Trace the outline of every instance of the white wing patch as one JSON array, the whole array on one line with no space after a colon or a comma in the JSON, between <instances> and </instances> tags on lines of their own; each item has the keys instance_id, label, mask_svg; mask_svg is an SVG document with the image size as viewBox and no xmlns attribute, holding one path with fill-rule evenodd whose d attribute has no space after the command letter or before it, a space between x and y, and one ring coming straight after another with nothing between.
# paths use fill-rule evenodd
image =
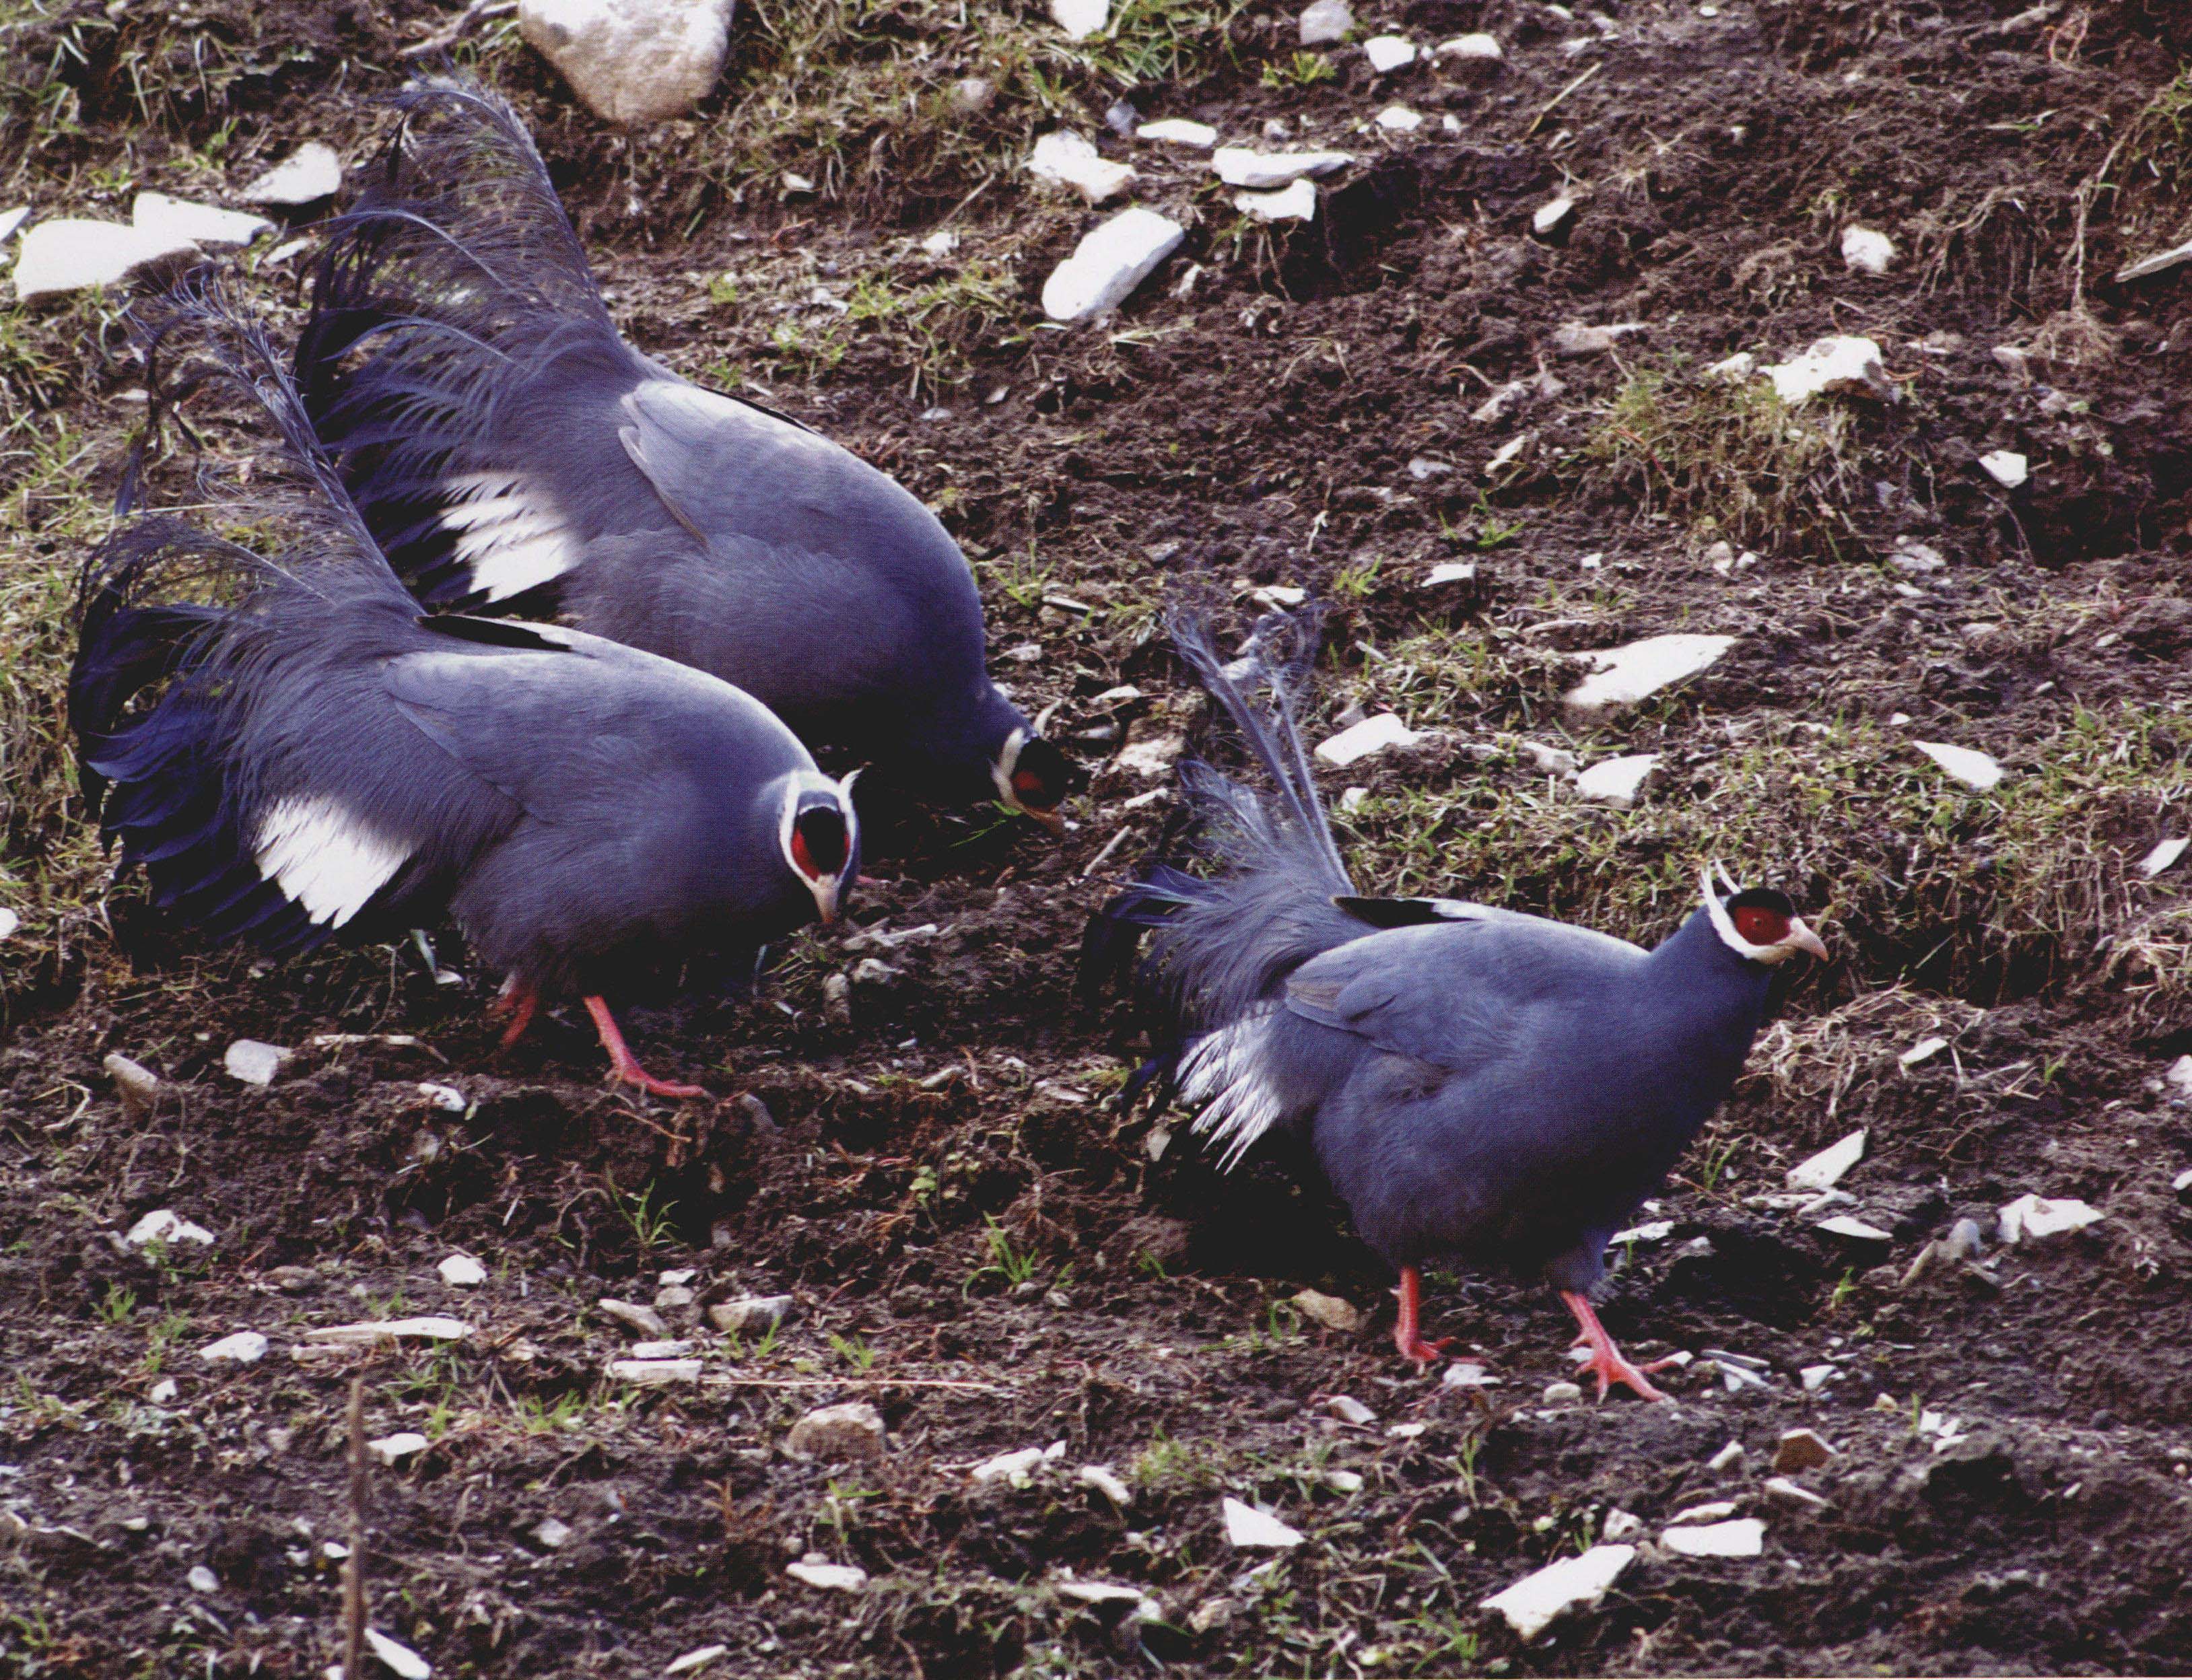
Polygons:
<instances>
[{"instance_id":1,"label":"white wing patch","mask_svg":"<svg viewBox=\"0 0 2192 1680\"><path fill-rule=\"evenodd\" d=\"M473 585L491 602L506 600L562 575L579 564L585 554L578 532L565 522L551 496L522 477L503 472L477 472L454 476L444 487L453 501L438 516L442 527L456 534L453 551L469 568Z\"/></svg>"},{"instance_id":2,"label":"white wing patch","mask_svg":"<svg viewBox=\"0 0 2192 1680\"><path fill-rule=\"evenodd\" d=\"M1264 1076L1266 1028L1276 1012L1267 1006L1198 1039L1181 1067L1181 1096L1186 1105L1201 1108L1191 1126L1223 1145L1220 1169L1231 1170L1248 1148L1284 1117L1284 1102Z\"/></svg>"},{"instance_id":3,"label":"white wing patch","mask_svg":"<svg viewBox=\"0 0 2192 1680\"><path fill-rule=\"evenodd\" d=\"M284 797L271 806L259 824L253 857L263 878L274 881L284 895L304 908L313 923L340 928L351 920L394 875L410 855L410 847L375 832L331 797L323 794L300 794Z\"/></svg>"}]
</instances>

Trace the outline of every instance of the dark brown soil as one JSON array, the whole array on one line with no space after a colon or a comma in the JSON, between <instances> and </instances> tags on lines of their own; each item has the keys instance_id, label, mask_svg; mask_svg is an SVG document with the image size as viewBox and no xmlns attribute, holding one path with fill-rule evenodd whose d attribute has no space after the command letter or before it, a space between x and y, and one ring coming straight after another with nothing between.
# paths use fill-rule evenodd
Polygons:
<instances>
[{"instance_id":1,"label":"dark brown soil","mask_svg":"<svg viewBox=\"0 0 2192 1680\"><path fill-rule=\"evenodd\" d=\"M1481 84L1419 73L1378 87L1352 48L1334 80L1266 86L1260 68L1292 58L1292 9L1245 14L1234 48L1145 115L1194 116L1247 138L1305 115L1318 143L1401 100L1430 118L1416 135L1354 140L1319 221L1272 236L1232 231L1193 157L1136 157L1143 199L1197 215L1186 247L1110 323L1042 328L1032 302L1087 220L1004 176L956 214L957 255L932 259L916 243L980 179L946 158L854 175L836 198L697 185L695 147L719 129L608 135L521 47L487 71L520 99L568 191L625 327L644 349L702 375L728 365L945 509L982 570L994 650L1093 772L1066 844L956 818L906 818L845 933L804 937L749 1001L700 963L628 1013L655 1070L723 1094L670 1107L599 1084L580 1011L502 1061L455 935L437 932L449 986L408 946L271 969L177 937L123 893L52 928L26 929L0 1049L0 1673L317 1675L336 1656L350 1381L364 1378L368 1433L416 1429L432 1444L377 1472L369 1512L374 1625L456 1675L654 1675L699 1646L737 1675L2181 1672L2192 1663L2192 1221L2172 1181L2192 1161L2192 1115L2160 1075L2192 1046L2181 898L2132 867L2185 830L2192 743L2192 271L2119 286L2123 261L2183 236L2161 166L2092 191L2192 32L2150 3L2059 7L2007 26L2017 0L1720 0L1566 21L1524 0L1420 0L1361 12L1361 34L1487 29L1509 58ZM1107 766L1122 725L1139 736L1198 716L1162 648L1154 612L1180 579L1333 595L1327 698L1397 703L1443 745L1334 779L1369 786L1363 874L1436 883L1651 938L1714 846L1824 913L1838 960L1803 980L1657 1216L1671 1231L1637 1244L1604 1310L1635 1351L1730 1350L1766 1363L1765 1387L1669 1373L1680 1404L1544 1403L1569 1327L1542 1286L1480 1275L1434 1280L1434 1329L1498 1386L1472 1392L1413 1375L1392 1356L1388 1280L1320 1190L1276 1157L1230 1177L1103 1101L1124 1071L1123 1026L1076 999L1071 954L1088 913L1159 840L1162 807L1126 805L1154 784ZM210 100L170 77L149 114L128 97L128 30L79 29L82 128L41 146L20 190L41 205L86 205L123 155L140 185L206 191L189 151L237 120L231 175L302 139L359 157L396 50L448 19L411 3L209 14L202 30L256 66ZM1756 565L1718 574L1675 492L1683 464L1595 453L1625 379L1750 350L1778 360L1831 331L1881 345L1902 400L1847 403L1848 436L1797 541L1752 534ZM1584 811L1471 743L1561 738L1559 650L1698 629L1744 638L1710 675L1616 732L1670 772L1634 818ZM785 349L785 322L825 338L809 293L890 264L910 283L992 262L1009 271L1003 318L924 360L888 325ZM1599 1608L1521 1646L1479 1601L1590 1540L1612 1512L1643 1519L1640 1558ZM631 1335L596 1307L692 1272L703 1387L640 1391L609 1378ZM2092 1202L2105 1218L2070 1236L1901 1281L1922 1244L2028 1191ZM1866 1162L1846 1182L1890 1243L1851 1242L1765 1200L1790 1164L1859 1125ZM1908 734L1985 746L2017 776L2066 789L2058 817L2021 806L1997 822L1895 743ZM84 430L105 494L137 411L111 400L133 371L83 350L42 399ZM1767 1521L1763 1556L1699 1560L1658 1545L1662 1518L1709 1499ZM801 1462L782 1449L808 1409L865 1398L882 1409L880 1459ZM313 1326L453 1313L477 1328L455 1348L318 1353ZM1776 1441L1810 1427L1839 1449L1802 1480L1830 1502L1811 1512L1762 1491ZM699 1309L739 1294L789 1292L792 1320L771 1346L727 1342ZM147 1257L119 1240L140 1215L168 1207L211 1229L211 1250ZM1221 1495L1282 1516L1307 1542L1271 1559L1228 1545ZM1162 1612L1140 1626L1056 1590L1067 1575L1145 1587ZM233 1039L300 1047L271 1089L242 1089L220 1068ZM1903 248L1885 278L1845 271L1849 220L1890 230ZM158 1071L164 1094L132 1119L100 1063L121 1051ZM1610 355L1562 359L1561 324L1647 323ZM1282 1304L1312 1286L1364 1309L1368 1327L1341 1335ZM810 1551L871 1576L855 1596L798 1585L783 1571ZM995 1454L1065 1443L1019 1489L968 1472ZM8 881L45 868L61 829L11 829ZM1572 233L1530 236L1529 214L1564 185L1582 187ZM273 1348L253 1368L209 1366L198 1350L239 1329ZM1549 373L1565 388L1481 424L1493 390ZM46 65L78 8L18 30L22 61ZM833 1005L824 987L866 954L900 971ZM1479 561L1473 586L1433 595L1415 582L1432 562ZM2116 778L2073 774L2065 743L2089 726ZM2033 481L2004 493L1972 464L2010 447ZM1442 639L1453 658L1396 675L1394 649ZM1108 1464L1133 1485L1125 1510L1075 1478ZM854 948L862 928L939 930L894 951ZM928 29L926 9L873 7L876 31ZM446 1288L436 1266L479 1256L483 1288ZM743 44L711 112L762 72ZM1898 538L1947 562L1915 576L1891 562ZM1898 1055L1929 1032L1949 1049L1906 1070ZM1350 1393L1379 1420L1336 1420L1325 1397Z\"/></svg>"}]
</instances>

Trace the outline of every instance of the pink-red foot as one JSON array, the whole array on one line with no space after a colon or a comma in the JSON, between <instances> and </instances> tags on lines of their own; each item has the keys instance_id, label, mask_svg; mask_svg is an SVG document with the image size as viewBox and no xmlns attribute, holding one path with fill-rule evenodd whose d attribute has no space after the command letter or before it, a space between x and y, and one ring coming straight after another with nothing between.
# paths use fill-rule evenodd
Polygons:
<instances>
[{"instance_id":1,"label":"pink-red foot","mask_svg":"<svg viewBox=\"0 0 2192 1680\"><path fill-rule=\"evenodd\" d=\"M1401 1267L1398 1289L1399 1313L1393 1338L1401 1355L1422 1368L1438 1359L1453 1343L1453 1339L1426 1339L1420 1333L1420 1275L1414 1267Z\"/></svg>"},{"instance_id":2,"label":"pink-red foot","mask_svg":"<svg viewBox=\"0 0 2192 1680\"><path fill-rule=\"evenodd\" d=\"M672 1099L703 1098L710 1095L703 1087L661 1080L646 1072L628 1047L605 999L598 996L587 996L584 1001L596 1025L603 1047L610 1057L612 1077L653 1095Z\"/></svg>"},{"instance_id":3,"label":"pink-red foot","mask_svg":"<svg viewBox=\"0 0 2192 1680\"><path fill-rule=\"evenodd\" d=\"M524 1035L534 1017L539 1001L539 994L532 985L517 981L513 976L496 998L488 1004L486 1011L490 1020L503 1020L506 1022L498 1049L507 1051Z\"/></svg>"},{"instance_id":4,"label":"pink-red foot","mask_svg":"<svg viewBox=\"0 0 2192 1680\"><path fill-rule=\"evenodd\" d=\"M1666 1358L1640 1368L1626 1358L1601 1324L1587 1296L1575 1291L1562 1290L1561 1298L1577 1318L1581 1332L1574 1345L1588 1348L1590 1357L1578 1368L1597 1376L1599 1398L1603 1401L1615 1381L1625 1385L1647 1401L1664 1402L1669 1398L1649 1381L1647 1373L1664 1369L1676 1361Z\"/></svg>"}]
</instances>

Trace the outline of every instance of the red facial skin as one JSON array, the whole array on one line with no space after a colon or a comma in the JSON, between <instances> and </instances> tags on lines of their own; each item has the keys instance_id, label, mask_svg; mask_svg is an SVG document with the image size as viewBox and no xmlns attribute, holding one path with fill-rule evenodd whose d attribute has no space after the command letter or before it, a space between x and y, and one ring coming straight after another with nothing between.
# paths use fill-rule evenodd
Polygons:
<instances>
[{"instance_id":1,"label":"red facial skin","mask_svg":"<svg viewBox=\"0 0 2192 1680\"><path fill-rule=\"evenodd\" d=\"M1744 940L1755 946L1773 946L1789 937L1790 920L1770 909L1759 906L1746 906L1732 911L1732 920L1736 931Z\"/></svg>"}]
</instances>

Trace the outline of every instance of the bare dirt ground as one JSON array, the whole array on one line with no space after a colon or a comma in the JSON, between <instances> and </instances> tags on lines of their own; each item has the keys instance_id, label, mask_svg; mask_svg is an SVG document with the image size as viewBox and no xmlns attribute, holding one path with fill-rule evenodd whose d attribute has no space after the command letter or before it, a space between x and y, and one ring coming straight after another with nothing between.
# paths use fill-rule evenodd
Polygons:
<instances>
[{"instance_id":1,"label":"bare dirt ground","mask_svg":"<svg viewBox=\"0 0 2192 1680\"><path fill-rule=\"evenodd\" d=\"M32 1676L320 1674L335 1654L346 1392L363 1375L370 1435L417 1431L430 1444L373 1479L374 1622L448 1675L648 1675L706 1645L737 1675L2169 1672L2192 1666L2183 1562L2192 1545L2192 1222L2172 1185L2192 1160L2192 1113L2161 1076L2192 1045L2192 867L2142 875L2155 842L2189 832L2192 269L2119 283L2121 265L2186 236L2191 29L2177 6L1981 0L1368 1L1356 34L1493 32L1504 65L1373 75L1356 45L1300 52L1290 9L1128 0L1108 37L1070 47L1035 7L768 0L741 13L725 81L694 120L619 135L580 110L501 16L474 20L452 52L528 113L627 332L682 372L762 395L905 479L961 537L984 582L995 660L1093 772L1069 840L945 816L898 823L848 929L802 937L751 1002L699 963L631 1015L650 1062L722 1099L663 1106L610 1091L575 1013L499 1062L480 975L443 929L444 985L408 945L282 967L192 946L106 882L71 789L57 712L69 578L99 532L140 407L114 298L0 310L0 725L6 756L0 897L22 920L0 949L0 1672ZM1704 857L1790 889L1837 952L1806 977L1619 1270L1605 1313L1635 1352L1694 1351L1671 1408L1559 1399L1566 1315L1541 1285L1474 1274L1433 1279L1433 1324L1497 1383L1455 1388L1396 1362L1386 1282L1295 1161L1218 1176L1173 1120L1115 1113L1132 1027L1076 999L1071 954L1089 910L1163 835L1162 783L1111 763L1122 743L1204 729L1156 627L1168 588L1191 575L1226 598L1293 584L1335 602L1319 722L1390 706L1435 740L1331 779L1367 789L1344 834L1365 881L1464 892L1653 940L1686 913ZM308 138L364 166L412 45L455 20L429 6L5 4L0 205L114 217L140 186L215 202ZM1110 321L1062 331L1042 321L1040 283L1093 219L1017 172L1030 135L1064 122L1093 134L1115 101L1357 153L1306 227L1247 224L1196 155L1106 139L1189 242ZM1705 677L1593 730L1562 721L1573 652L1680 629L1741 638ZM1479 1601L1608 1532L1639 1518L1640 1556L1603 1603L1524 1646ZM1830 397L1793 413L1700 370L1741 350L1774 362L1835 331L1876 339L1896 396ZM1790 1165L1858 1126L1869 1152L1842 1186L1885 1240L1829 1234L1776 1197ZM608 1374L635 1333L607 1312L683 1273L660 1315L704 1359L700 1384L639 1390ZM1664 754L1659 782L1634 812L1581 803L1523 744ZM1675 1512L1720 1499L1766 1522L1761 1556L1696 1559L1659 1542ZM879 1409L882 1453L833 1463L787 1455L801 1414L844 1399ZM424 1312L473 1325L461 1343L323 1352L311 1328ZM2105 1217L2074 1236L2001 1248L1995 1210L2024 1192L2086 1199ZM1807 1426L1837 1449L1800 1506L1764 1488L1778 1437ZM1223 1497L1266 1508L1305 1538L1276 1554L1228 1544ZM779 1292L796 1305L773 1337L719 1334L706 1307ZM1947 780L1912 739L1992 752L2008 774L1984 794ZM303 259L248 255L255 299L293 322ZM265 1091L221 1070L238 1036L300 1051ZM158 1106L128 1114L100 1062L118 1051L157 1071ZM133 1250L120 1233L165 1207L217 1239ZM1990 1233L1977 1260L1906 1271L1963 1216ZM1355 1302L1366 1327L1337 1333L1290 1304L1305 1286ZM1897 242L1886 276L1844 269L1852 222ZM810 1554L866 1572L855 1592L802 1585L785 1566ZM1635 323L1608 352L1561 356L1561 326ZM259 1364L208 1364L202 1348L247 1329L271 1341ZM1020 1478L971 1476L992 1455L1061 1444ZM826 982L872 955L891 968L834 1003ZM1975 464L1998 448L2030 459L2014 490ZM1081 1602L1087 1581L1136 1586L1150 1603ZM452 1290L436 1266L460 1250L488 1279ZM1563 191L1578 208L1549 239L1530 217ZM1413 134L1364 128L1394 102L1426 117Z\"/></svg>"}]
</instances>

